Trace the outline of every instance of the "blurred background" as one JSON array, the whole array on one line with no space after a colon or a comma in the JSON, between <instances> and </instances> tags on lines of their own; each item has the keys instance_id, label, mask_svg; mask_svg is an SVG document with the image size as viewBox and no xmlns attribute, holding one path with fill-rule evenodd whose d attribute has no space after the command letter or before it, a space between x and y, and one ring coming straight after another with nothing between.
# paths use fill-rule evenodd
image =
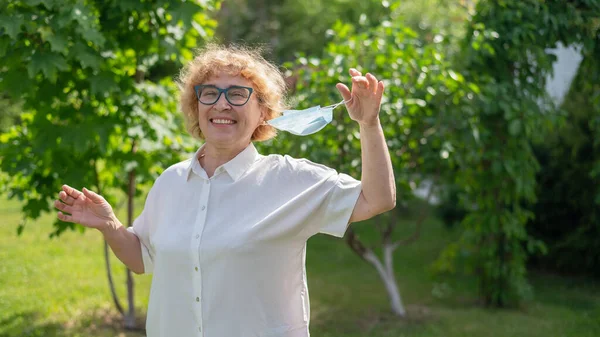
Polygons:
<instances>
[{"instance_id":1,"label":"blurred background","mask_svg":"<svg viewBox=\"0 0 600 337\"><path fill-rule=\"evenodd\" d=\"M130 223L140 213L151 182L169 165L189 157L200 144L186 134L178 107L175 79L196 48L211 41L240 43L263 47L267 58L283 68L289 88L289 103L299 109L341 101L334 84L349 83L348 68L355 67L385 80L386 90L380 116L394 165L398 195L398 207L369 221L352 225L343 240L318 235L308 242L307 268L311 298L311 334L322 336L600 336L600 0L328 0L185 0L66 0L4 0L0 2L0 336L142 336L151 277L131 275L111 254L99 233L57 221L51 204L63 184L98 191L111 202L123 223ZM361 164L358 128L340 108L329 126L313 136L298 137L283 133L273 140L258 145L261 154L276 153L308 158L359 178Z\"/></svg>"}]
</instances>

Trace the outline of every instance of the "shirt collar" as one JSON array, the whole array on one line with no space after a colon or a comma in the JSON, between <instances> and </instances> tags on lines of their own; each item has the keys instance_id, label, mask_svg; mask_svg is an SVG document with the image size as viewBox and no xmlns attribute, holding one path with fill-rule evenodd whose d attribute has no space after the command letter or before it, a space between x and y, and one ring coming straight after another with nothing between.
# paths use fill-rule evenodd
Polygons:
<instances>
[{"instance_id":1,"label":"shirt collar","mask_svg":"<svg viewBox=\"0 0 600 337\"><path fill-rule=\"evenodd\" d=\"M236 182L250 167L256 160L259 154L252 142L246 148L235 157L221 166L230 176ZM189 180L189 176L192 171L201 176L207 177L198 160L198 157L205 145L204 143L196 152L192 158L186 170L185 176L186 180ZM204 174L200 174L201 171Z\"/></svg>"}]
</instances>

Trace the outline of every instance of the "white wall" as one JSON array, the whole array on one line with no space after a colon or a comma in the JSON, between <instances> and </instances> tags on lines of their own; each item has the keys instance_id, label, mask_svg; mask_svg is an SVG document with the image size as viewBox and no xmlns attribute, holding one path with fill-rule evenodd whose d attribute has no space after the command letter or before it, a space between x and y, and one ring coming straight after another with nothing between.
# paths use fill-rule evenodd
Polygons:
<instances>
[{"instance_id":1,"label":"white wall","mask_svg":"<svg viewBox=\"0 0 600 337\"><path fill-rule=\"evenodd\" d=\"M548 78L546 85L546 89L556 104L561 104L570 87L572 81L583 58L579 48L571 46L567 48L560 43L557 48L547 50L557 55L557 60L554 65L554 74Z\"/></svg>"}]
</instances>

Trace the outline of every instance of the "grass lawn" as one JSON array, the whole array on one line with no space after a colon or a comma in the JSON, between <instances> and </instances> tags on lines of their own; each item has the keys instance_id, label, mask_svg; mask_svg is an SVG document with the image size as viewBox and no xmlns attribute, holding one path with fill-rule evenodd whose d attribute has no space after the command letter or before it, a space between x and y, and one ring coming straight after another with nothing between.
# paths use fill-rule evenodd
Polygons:
<instances>
[{"instance_id":1,"label":"grass lawn","mask_svg":"<svg viewBox=\"0 0 600 337\"><path fill-rule=\"evenodd\" d=\"M445 229L435 220L426 224L420 240L410 246L399 248L395 256L397 278L403 300L409 311L409 318L401 321L389 314L389 304L382 284L373 268L353 254L342 240L319 235L309 241L307 264L311 304L311 334L316 337L393 336L571 336L584 337L600 336L600 285L588 279L565 278L549 275L532 274L531 278L535 289L535 298L518 309L504 310L484 309L477 304L470 280L458 282L447 291L443 297L432 295L435 283L429 272L429 266L443 247L454 235ZM21 237L16 236L16 226L20 219L18 203L0 198L0 337L35 336L143 336L142 332L126 332L122 330L109 294L102 255L103 243L99 233L91 231L66 233L57 239L48 239L53 215L45 216L35 223L28 223ZM136 276L136 301L140 315L145 312L151 278L147 276ZM125 268L113 257L113 270L121 299L125 298ZM364 237L373 236L366 224L355 224ZM405 222L399 235L406 235L411 229L411 222Z\"/></svg>"}]
</instances>

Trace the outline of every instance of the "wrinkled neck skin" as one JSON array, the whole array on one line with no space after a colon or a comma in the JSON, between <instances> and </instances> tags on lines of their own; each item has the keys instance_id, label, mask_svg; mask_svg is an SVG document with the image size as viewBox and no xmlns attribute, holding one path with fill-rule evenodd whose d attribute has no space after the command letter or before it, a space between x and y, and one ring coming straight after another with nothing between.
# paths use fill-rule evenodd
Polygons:
<instances>
[{"instance_id":1,"label":"wrinkled neck skin","mask_svg":"<svg viewBox=\"0 0 600 337\"><path fill-rule=\"evenodd\" d=\"M209 178L213 176L216 169L234 158L246 148L250 144L250 140L233 146L229 146L213 144L208 142L204 146L203 150L199 155L197 159L207 174Z\"/></svg>"}]
</instances>

